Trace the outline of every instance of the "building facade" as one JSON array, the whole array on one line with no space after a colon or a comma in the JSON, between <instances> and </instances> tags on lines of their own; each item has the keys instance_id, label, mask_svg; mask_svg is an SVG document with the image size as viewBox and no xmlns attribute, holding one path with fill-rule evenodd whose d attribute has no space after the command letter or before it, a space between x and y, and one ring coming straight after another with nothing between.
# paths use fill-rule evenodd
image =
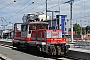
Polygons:
<instances>
[{"instance_id":1,"label":"building facade","mask_svg":"<svg viewBox=\"0 0 90 60\"><path fill-rule=\"evenodd\" d=\"M62 34L68 35L68 20L65 18L68 16L64 15L57 15L55 16L57 17L52 20L48 20L44 22L48 22L49 26L49 29L61 29L62 30Z\"/></svg>"}]
</instances>

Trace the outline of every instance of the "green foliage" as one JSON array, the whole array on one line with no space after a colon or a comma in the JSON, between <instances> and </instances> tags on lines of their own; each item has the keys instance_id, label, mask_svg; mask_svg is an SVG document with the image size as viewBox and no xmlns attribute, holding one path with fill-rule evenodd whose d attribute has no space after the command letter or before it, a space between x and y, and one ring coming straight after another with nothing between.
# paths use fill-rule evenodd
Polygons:
<instances>
[{"instance_id":1,"label":"green foliage","mask_svg":"<svg viewBox=\"0 0 90 60\"><path fill-rule=\"evenodd\" d=\"M77 32L77 34L80 34L81 29L80 25L76 23L76 24L73 25L73 30Z\"/></svg>"},{"instance_id":2,"label":"green foliage","mask_svg":"<svg viewBox=\"0 0 90 60\"><path fill-rule=\"evenodd\" d=\"M85 28L82 28L82 34L85 34Z\"/></svg>"},{"instance_id":3,"label":"green foliage","mask_svg":"<svg viewBox=\"0 0 90 60\"><path fill-rule=\"evenodd\" d=\"M76 23L77 24L73 24L73 30L77 32L77 34L80 34L81 33L81 29L80 25ZM85 34L85 32L88 33L90 33L90 26L85 26L87 27L82 27L82 34Z\"/></svg>"},{"instance_id":4,"label":"green foliage","mask_svg":"<svg viewBox=\"0 0 90 60\"><path fill-rule=\"evenodd\" d=\"M90 26L87 26L86 29L86 33L90 33Z\"/></svg>"}]
</instances>

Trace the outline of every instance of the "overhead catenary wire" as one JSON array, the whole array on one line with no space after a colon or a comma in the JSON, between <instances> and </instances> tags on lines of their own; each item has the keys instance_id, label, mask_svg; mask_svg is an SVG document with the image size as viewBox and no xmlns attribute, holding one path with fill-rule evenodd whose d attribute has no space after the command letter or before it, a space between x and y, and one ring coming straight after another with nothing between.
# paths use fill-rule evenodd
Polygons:
<instances>
[{"instance_id":1,"label":"overhead catenary wire","mask_svg":"<svg viewBox=\"0 0 90 60\"><path fill-rule=\"evenodd\" d=\"M47 9L53 8L57 6L59 6L57 5L59 4L55 5L51 7L50 7ZM34 9L38 7L39 7L39 5L33 8L30 9ZM20 10L18 13L21 12ZM11 19L13 17L12 15ZM14 15L15 16L17 13ZM41 5L42 5L42 4L41 3ZM61 4L60 5L61 7ZM24 9L23 8L23 10L24 10ZM45 11L45 10L44 9L44 11Z\"/></svg>"},{"instance_id":2,"label":"overhead catenary wire","mask_svg":"<svg viewBox=\"0 0 90 60\"><path fill-rule=\"evenodd\" d=\"M0 3L1 4L5 2L6 1L2 0Z\"/></svg>"},{"instance_id":3,"label":"overhead catenary wire","mask_svg":"<svg viewBox=\"0 0 90 60\"><path fill-rule=\"evenodd\" d=\"M73 19L79 19L80 18L90 17L90 15L85 15L85 1L84 1L84 16L83 17L73 18ZM58 6L58 4L57 5L54 5L50 7L48 9L54 8L54 7ZM59 6L65 5L62 3ZM81 0L77 0L77 1L81 1ZM76 0L75 0L76 1ZM44 11L44 10L43 11Z\"/></svg>"},{"instance_id":4,"label":"overhead catenary wire","mask_svg":"<svg viewBox=\"0 0 90 60\"><path fill-rule=\"evenodd\" d=\"M16 13L12 15L10 14L11 15L8 19L11 17L12 17L24 6L28 3L29 3L30 0L27 1L21 6L12 13Z\"/></svg>"},{"instance_id":5,"label":"overhead catenary wire","mask_svg":"<svg viewBox=\"0 0 90 60\"><path fill-rule=\"evenodd\" d=\"M0 10L4 8L5 8L13 3L13 2L10 3L0 8Z\"/></svg>"},{"instance_id":6,"label":"overhead catenary wire","mask_svg":"<svg viewBox=\"0 0 90 60\"><path fill-rule=\"evenodd\" d=\"M39 7L40 6L44 5L44 3L42 3L30 9L35 9ZM21 11L20 10L20 12L21 12Z\"/></svg>"},{"instance_id":7,"label":"overhead catenary wire","mask_svg":"<svg viewBox=\"0 0 90 60\"><path fill-rule=\"evenodd\" d=\"M30 0L27 1L21 6L16 10L15 9L14 13L20 9L28 3L29 3Z\"/></svg>"},{"instance_id":8,"label":"overhead catenary wire","mask_svg":"<svg viewBox=\"0 0 90 60\"><path fill-rule=\"evenodd\" d=\"M43 3L41 4L40 4L30 9L35 9L45 4Z\"/></svg>"},{"instance_id":9,"label":"overhead catenary wire","mask_svg":"<svg viewBox=\"0 0 90 60\"><path fill-rule=\"evenodd\" d=\"M90 15L85 15L87 16L77 17L79 18L75 18L73 19L78 19L88 17L90 17Z\"/></svg>"},{"instance_id":10,"label":"overhead catenary wire","mask_svg":"<svg viewBox=\"0 0 90 60\"><path fill-rule=\"evenodd\" d=\"M40 6L44 5L44 3L42 3L32 8L29 9L35 9L39 7ZM29 7L28 5L27 7ZM36 5L36 2L35 3ZM21 12L21 11L20 10L20 12Z\"/></svg>"},{"instance_id":11,"label":"overhead catenary wire","mask_svg":"<svg viewBox=\"0 0 90 60\"><path fill-rule=\"evenodd\" d=\"M61 3L60 5L56 4L58 5L54 5L48 8L48 9L53 8L57 6L61 6L65 4ZM40 6L44 5L44 3L41 4L30 9L35 9L39 7ZM40 11L45 11L45 9L44 9ZM50 0L50 1L51 1L52 0ZM79 0L79 1L80 1L81 0Z\"/></svg>"},{"instance_id":12,"label":"overhead catenary wire","mask_svg":"<svg viewBox=\"0 0 90 60\"><path fill-rule=\"evenodd\" d=\"M18 14L19 12L23 11L24 9L27 8L29 5L26 6L26 7L17 12L13 15L6 19L9 20L10 18L14 17L16 14ZM30 9L34 9L40 6L42 6L44 3L43 3ZM26 3L29 2L30 0L26 2L26 3L24 4L25 5ZM16 10L17 11L18 9ZM21 8L21 7L19 9ZM51 0L50 0L51 1ZM30 4L31 5L31 4ZM22 6L23 7L23 6Z\"/></svg>"},{"instance_id":13,"label":"overhead catenary wire","mask_svg":"<svg viewBox=\"0 0 90 60\"><path fill-rule=\"evenodd\" d=\"M73 19L81 19L79 18L86 20L86 17L90 17L90 15L86 15L86 10L85 6L86 8L85 1L86 0L83 0L83 4L80 5L83 5L83 14L82 18L81 16ZM82 13L82 12L78 12L81 13ZM80 15L81 15L81 14L80 13Z\"/></svg>"},{"instance_id":14,"label":"overhead catenary wire","mask_svg":"<svg viewBox=\"0 0 90 60\"><path fill-rule=\"evenodd\" d=\"M50 7L47 8L49 9L53 8L60 5L57 4L55 5L54 5ZM45 11L45 9L44 9L40 11ZM63 5L62 3L60 6ZM33 9L35 9L34 7Z\"/></svg>"},{"instance_id":15,"label":"overhead catenary wire","mask_svg":"<svg viewBox=\"0 0 90 60\"><path fill-rule=\"evenodd\" d=\"M32 2L32 3L23 8L14 14L8 18L6 19L8 20L15 16L17 14L24 10L24 9L28 7L33 3L35 2ZM31 8L33 9L39 7L37 6L35 7ZM40 4L39 6L43 4L45 3ZM27 2L29 2L28 0ZM26 3L25 2L25 4L26 4ZM18 10L18 9L17 8L17 10Z\"/></svg>"},{"instance_id":16,"label":"overhead catenary wire","mask_svg":"<svg viewBox=\"0 0 90 60\"><path fill-rule=\"evenodd\" d=\"M32 3L23 8L10 17L6 20L8 20L20 12L29 6L35 3L33 1Z\"/></svg>"},{"instance_id":17,"label":"overhead catenary wire","mask_svg":"<svg viewBox=\"0 0 90 60\"><path fill-rule=\"evenodd\" d=\"M50 7L48 9L56 7L56 6L59 6L57 3L57 4ZM41 10L41 11L45 11L45 9ZM61 4L60 6L64 4ZM35 8L32 8L32 9L35 9ZM51 3L51 0L50 0ZM49 2L49 1L48 2ZM37 7L36 7L37 8Z\"/></svg>"},{"instance_id":18,"label":"overhead catenary wire","mask_svg":"<svg viewBox=\"0 0 90 60\"><path fill-rule=\"evenodd\" d=\"M8 23L5 18L1 17L4 18L2 19L6 21L6 23Z\"/></svg>"},{"instance_id":19,"label":"overhead catenary wire","mask_svg":"<svg viewBox=\"0 0 90 60\"><path fill-rule=\"evenodd\" d=\"M66 4L62 3L61 3L57 2L59 3L48 8L49 9L54 8L58 6L60 7L61 6ZM80 0L74 0L77 1L82 1ZM75 3L76 3L76 2L75 1Z\"/></svg>"},{"instance_id":20,"label":"overhead catenary wire","mask_svg":"<svg viewBox=\"0 0 90 60\"><path fill-rule=\"evenodd\" d=\"M30 0L28 0L25 4L15 11L17 11L18 10L28 3ZM12 2L8 4L1 8L2 9L11 4L12 4ZM8 22L3 18L8 24L10 22ZM11 17L12 17L12 16L11 15Z\"/></svg>"},{"instance_id":21,"label":"overhead catenary wire","mask_svg":"<svg viewBox=\"0 0 90 60\"><path fill-rule=\"evenodd\" d=\"M6 22L7 25L8 23L4 17L0 17L2 20Z\"/></svg>"}]
</instances>

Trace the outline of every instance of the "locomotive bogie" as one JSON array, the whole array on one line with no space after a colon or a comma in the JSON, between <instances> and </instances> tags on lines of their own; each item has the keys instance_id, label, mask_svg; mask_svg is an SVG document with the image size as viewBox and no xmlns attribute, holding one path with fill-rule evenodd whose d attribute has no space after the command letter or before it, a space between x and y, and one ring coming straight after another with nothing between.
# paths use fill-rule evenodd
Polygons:
<instances>
[{"instance_id":1,"label":"locomotive bogie","mask_svg":"<svg viewBox=\"0 0 90 60\"><path fill-rule=\"evenodd\" d=\"M19 49L26 49L32 51L36 52L34 51L38 52L36 51L40 52L44 52L48 54L49 55L62 55L66 54L68 49L66 47L68 46L65 44L50 44L48 43L44 45L33 43L30 42L30 43L24 41L20 42L22 41L13 41L13 46L17 47Z\"/></svg>"}]
</instances>

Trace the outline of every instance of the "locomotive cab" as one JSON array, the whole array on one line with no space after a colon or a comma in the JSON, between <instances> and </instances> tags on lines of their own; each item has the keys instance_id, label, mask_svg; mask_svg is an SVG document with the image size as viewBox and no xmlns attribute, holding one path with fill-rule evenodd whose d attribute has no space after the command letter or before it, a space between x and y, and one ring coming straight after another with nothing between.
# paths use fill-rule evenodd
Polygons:
<instances>
[{"instance_id":1,"label":"locomotive cab","mask_svg":"<svg viewBox=\"0 0 90 60\"><path fill-rule=\"evenodd\" d=\"M48 23L44 22L28 22L30 23L25 23L21 25L21 36L24 40L30 41L31 39L32 31L35 31L36 29L36 31L40 29L44 29L44 30L48 29ZM26 38L27 39L25 39L25 38Z\"/></svg>"}]
</instances>

